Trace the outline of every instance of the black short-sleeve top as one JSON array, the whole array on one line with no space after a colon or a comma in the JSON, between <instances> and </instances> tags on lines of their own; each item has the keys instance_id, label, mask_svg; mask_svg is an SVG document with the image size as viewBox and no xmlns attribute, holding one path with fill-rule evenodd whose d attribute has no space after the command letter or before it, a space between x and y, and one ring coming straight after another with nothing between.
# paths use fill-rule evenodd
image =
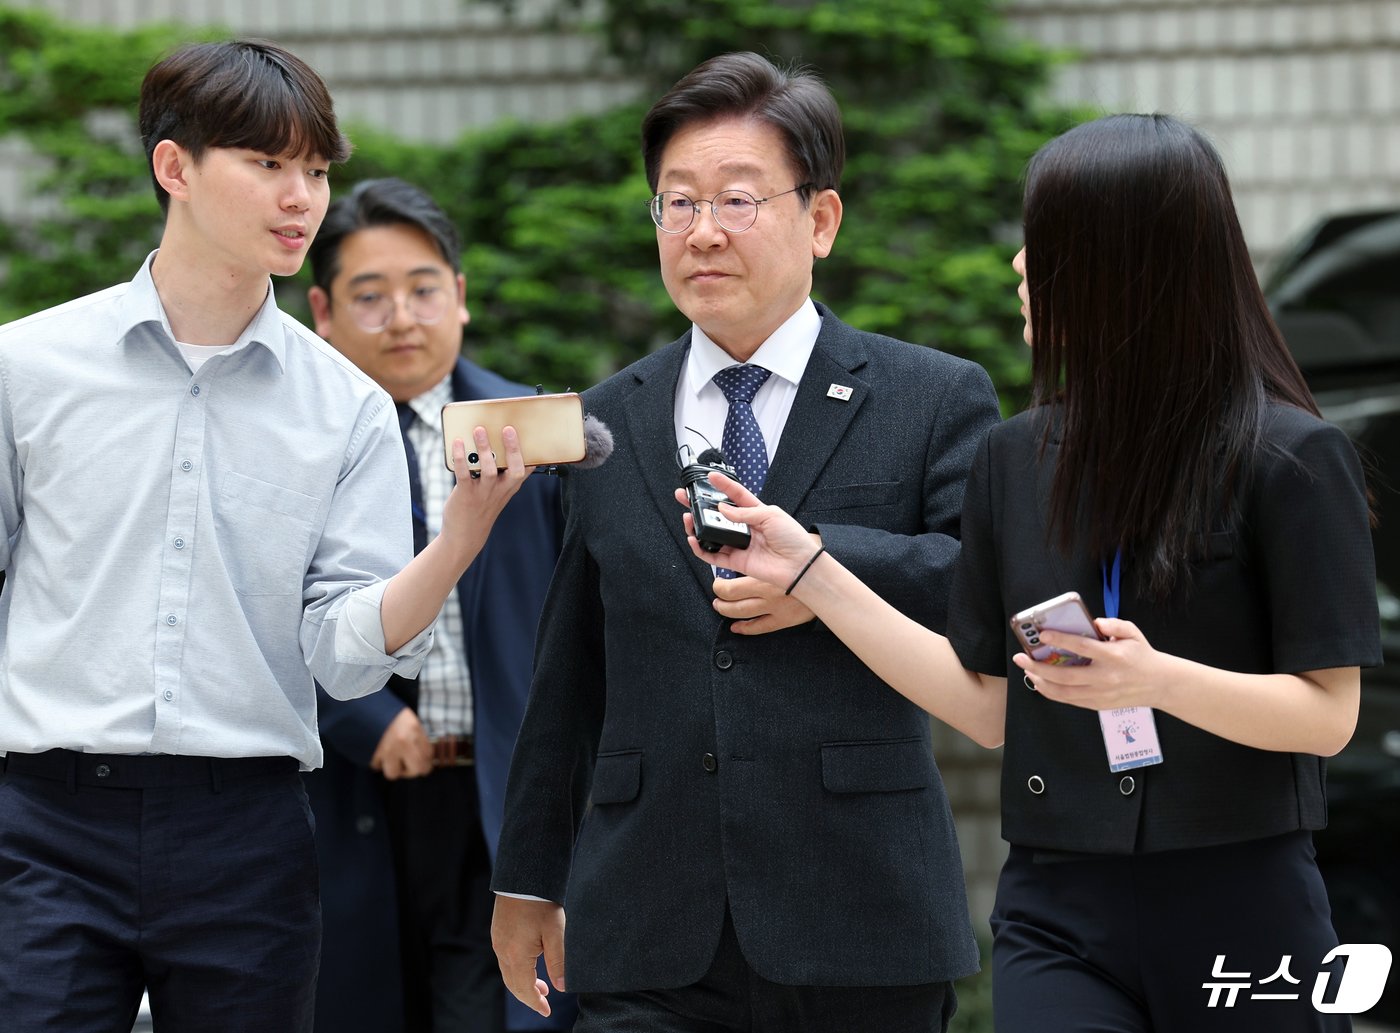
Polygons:
<instances>
[{"instance_id":1,"label":"black short-sleeve top","mask_svg":"<svg viewBox=\"0 0 1400 1033\"><path fill-rule=\"evenodd\" d=\"M1104 615L1101 557L1056 548L1047 530L1049 488L1055 445L1038 458L1042 410L1013 417L986 437L968 478L962 522L962 549L950 597L948 636L966 669L1009 679L1001 794L1003 837L1012 843L1050 850L1121 854L1212 845L1325 826L1324 761L1317 756L1266 751L1238 745L1160 712L1155 715L1165 762L1124 773L1110 772L1096 712L1050 701L1027 689L1009 657L1019 649L1008 625L1011 615L1068 590L1078 591L1095 616ZM1374 666L1381 662L1374 565L1363 474L1355 450L1341 430L1291 406L1269 406L1235 526L1214 531L1206 557L1192 564L1188 587L1163 604L1138 597L1130 556L1124 559L1119 616L1138 625L1154 648L1219 668L1248 673L1292 673L1337 667Z\"/></svg>"}]
</instances>

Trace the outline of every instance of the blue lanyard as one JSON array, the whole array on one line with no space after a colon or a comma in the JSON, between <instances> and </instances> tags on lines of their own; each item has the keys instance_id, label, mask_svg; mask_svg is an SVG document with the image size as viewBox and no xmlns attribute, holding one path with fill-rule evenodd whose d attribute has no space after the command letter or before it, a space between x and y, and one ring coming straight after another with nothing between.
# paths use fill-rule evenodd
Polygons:
<instances>
[{"instance_id":1,"label":"blue lanyard","mask_svg":"<svg viewBox=\"0 0 1400 1033\"><path fill-rule=\"evenodd\" d=\"M1119 611L1121 576L1121 549L1115 552L1111 573L1106 562L1102 563L1104 611L1106 618L1117 618Z\"/></svg>"}]
</instances>

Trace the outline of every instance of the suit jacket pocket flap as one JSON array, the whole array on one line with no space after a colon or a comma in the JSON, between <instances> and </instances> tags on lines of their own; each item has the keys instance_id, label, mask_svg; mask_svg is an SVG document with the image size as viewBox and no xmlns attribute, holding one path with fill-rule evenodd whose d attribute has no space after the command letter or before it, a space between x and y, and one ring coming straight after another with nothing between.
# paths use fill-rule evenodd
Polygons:
<instances>
[{"instance_id":1,"label":"suit jacket pocket flap","mask_svg":"<svg viewBox=\"0 0 1400 1033\"><path fill-rule=\"evenodd\" d=\"M619 751L599 754L596 760L592 786L591 800L594 805L629 802L639 794L642 751Z\"/></svg>"},{"instance_id":2,"label":"suit jacket pocket flap","mask_svg":"<svg viewBox=\"0 0 1400 1033\"><path fill-rule=\"evenodd\" d=\"M931 756L928 744L921 738L895 740L827 743L821 746L823 786L829 791L841 793L885 792L926 788L930 783Z\"/></svg>"},{"instance_id":3,"label":"suit jacket pocket flap","mask_svg":"<svg viewBox=\"0 0 1400 1033\"><path fill-rule=\"evenodd\" d=\"M888 481L832 486L814 487L806 495L802 508L807 512L830 511L853 508L887 505L896 501L900 485L898 481Z\"/></svg>"}]
</instances>

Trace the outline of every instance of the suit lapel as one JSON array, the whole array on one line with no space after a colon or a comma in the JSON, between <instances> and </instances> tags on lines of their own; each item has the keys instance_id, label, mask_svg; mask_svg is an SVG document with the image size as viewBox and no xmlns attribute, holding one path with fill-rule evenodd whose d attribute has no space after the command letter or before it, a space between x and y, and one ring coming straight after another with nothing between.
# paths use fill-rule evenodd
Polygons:
<instances>
[{"instance_id":1,"label":"suit lapel","mask_svg":"<svg viewBox=\"0 0 1400 1033\"><path fill-rule=\"evenodd\" d=\"M476 381L473 369L465 360L459 358L451 373L452 395L453 401L468 401L489 396Z\"/></svg>"},{"instance_id":2,"label":"suit lapel","mask_svg":"<svg viewBox=\"0 0 1400 1033\"><path fill-rule=\"evenodd\" d=\"M856 374L866 363L864 337L818 305L823 323L769 469L762 499L794 513L838 447L869 393L869 384ZM688 562L699 586L709 595L714 577L710 565L694 557L686 541L679 508L672 499L679 482L679 468L676 461L674 412L676 385L689 350L688 332L634 371L638 384L625 403L625 437L648 493L656 505L678 551ZM828 396L832 384L852 389L847 400Z\"/></svg>"},{"instance_id":3,"label":"suit lapel","mask_svg":"<svg viewBox=\"0 0 1400 1033\"><path fill-rule=\"evenodd\" d=\"M869 384L856 374L867 362L862 336L819 305L824 322L801 380L766 481L762 500L795 514L807 493L836 450L869 393ZM833 386L851 389L845 400L828 395Z\"/></svg>"},{"instance_id":4,"label":"suit lapel","mask_svg":"<svg viewBox=\"0 0 1400 1033\"><path fill-rule=\"evenodd\" d=\"M694 557L687 543L682 520L683 509L674 501L673 495L680 482L675 429L675 397L678 379L689 351L690 337L689 333L651 356L653 361L641 364L633 371L638 385L625 401L625 433L628 450L635 459L647 494L652 500L679 553L686 560L699 585L708 596L713 580L713 573L709 565Z\"/></svg>"}]
</instances>

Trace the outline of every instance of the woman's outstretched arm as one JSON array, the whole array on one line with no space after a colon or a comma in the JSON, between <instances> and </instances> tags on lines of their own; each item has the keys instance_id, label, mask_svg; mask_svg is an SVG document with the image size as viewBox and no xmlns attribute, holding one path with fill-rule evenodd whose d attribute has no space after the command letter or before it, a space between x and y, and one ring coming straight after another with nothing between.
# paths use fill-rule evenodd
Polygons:
<instances>
[{"instance_id":1,"label":"woman's outstretched arm","mask_svg":"<svg viewBox=\"0 0 1400 1033\"><path fill-rule=\"evenodd\" d=\"M713 472L709 481L735 503L721 506L722 515L749 528L752 542L745 550L725 547L714 553L700 549L689 512L683 516L691 547L696 557L785 589L805 605L880 678L911 701L985 747L999 746L1004 738L1006 680L964 670L948 639L913 621L888 604L833 557L821 550L814 536L783 510L762 503L739 483ZM688 506L684 491L677 491L677 501Z\"/></svg>"}]
</instances>

